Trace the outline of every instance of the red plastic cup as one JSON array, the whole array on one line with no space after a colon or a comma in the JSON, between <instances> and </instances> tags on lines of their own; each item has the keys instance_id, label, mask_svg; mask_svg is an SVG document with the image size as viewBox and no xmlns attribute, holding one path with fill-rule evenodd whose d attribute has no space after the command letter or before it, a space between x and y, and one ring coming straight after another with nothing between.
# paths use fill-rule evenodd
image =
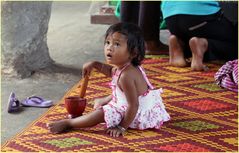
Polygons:
<instances>
[{"instance_id":1,"label":"red plastic cup","mask_svg":"<svg viewBox=\"0 0 239 153\"><path fill-rule=\"evenodd\" d=\"M72 96L65 98L65 107L70 116L73 118L80 116L82 116L83 113L85 109L86 105L86 99L84 98L82 98L78 96Z\"/></svg>"}]
</instances>

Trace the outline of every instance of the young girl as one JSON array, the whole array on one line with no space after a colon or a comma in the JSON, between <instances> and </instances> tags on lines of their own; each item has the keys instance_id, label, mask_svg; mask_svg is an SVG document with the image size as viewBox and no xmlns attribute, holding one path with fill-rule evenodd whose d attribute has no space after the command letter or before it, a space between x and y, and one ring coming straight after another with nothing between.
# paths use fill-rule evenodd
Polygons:
<instances>
[{"instance_id":1,"label":"young girl","mask_svg":"<svg viewBox=\"0 0 239 153\"><path fill-rule=\"evenodd\" d=\"M150 83L143 69L139 66L144 57L145 52L144 41L140 29L136 25L128 23L117 23L117 24L110 26L106 33L105 39L104 52L106 60L111 65L105 64L95 61L84 64L83 69L83 76L90 75L91 70L94 68L107 76L112 78L111 86L112 90L112 94L104 98L96 99L94 106L95 110L85 115L72 119L64 119L47 125L50 131L54 133L59 133L72 128L82 128L94 126L105 121L107 128L106 132L111 136L116 137L123 134L128 128L134 128L142 130L149 128L159 128L164 122L169 120L170 116L166 111L160 95L163 89L155 90Z\"/></svg>"}]
</instances>

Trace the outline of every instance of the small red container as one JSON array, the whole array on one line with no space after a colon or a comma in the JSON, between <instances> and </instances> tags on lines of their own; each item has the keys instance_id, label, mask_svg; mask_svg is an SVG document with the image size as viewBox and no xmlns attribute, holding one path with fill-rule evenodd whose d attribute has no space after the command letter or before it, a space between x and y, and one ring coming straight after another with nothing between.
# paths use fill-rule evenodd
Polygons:
<instances>
[{"instance_id":1,"label":"small red container","mask_svg":"<svg viewBox=\"0 0 239 153\"><path fill-rule=\"evenodd\" d=\"M65 98L65 107L67 111L72 118L74 118L80 116L81 116L85 109L86 105L86 99L84 98L82 98L78 96L72 96Z\"/></svg>"}]
</instances>

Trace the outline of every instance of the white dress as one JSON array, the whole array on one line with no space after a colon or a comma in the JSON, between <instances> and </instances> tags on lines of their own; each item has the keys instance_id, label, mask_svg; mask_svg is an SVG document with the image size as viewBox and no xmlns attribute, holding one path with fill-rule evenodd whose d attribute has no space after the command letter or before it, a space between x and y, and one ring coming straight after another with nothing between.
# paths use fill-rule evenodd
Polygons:
<instances>
[{"instance_id":1,"label":"white dress","mask_svg":"<svg viewBox=\"0 0 239 153\"><path fill-rule=\"evenodd\" d=\"M139 107L136 115L134 120L133 121L129 126L131 128L141 129L141 130L149 128L154 128L159 129L163 123L164 122L168 121L170 118L169 114L166 111L161 97L162 89L159 89L155 90L149 81L143 69L139 66L138 67L147 83L149 87L148 91L144 94L139 96L138 99L139 103ZM127 65L120 71L117 70L113 76L112 81L110 85L112 89L112 100L107 104L103 106L104 116L107 128L112 127L113 127L119 124L123 118L127 108L127 101L125 95L122 91L118 86L117 83L120 76L122 72L128 65Z\"/></svg>"}]
</instances>

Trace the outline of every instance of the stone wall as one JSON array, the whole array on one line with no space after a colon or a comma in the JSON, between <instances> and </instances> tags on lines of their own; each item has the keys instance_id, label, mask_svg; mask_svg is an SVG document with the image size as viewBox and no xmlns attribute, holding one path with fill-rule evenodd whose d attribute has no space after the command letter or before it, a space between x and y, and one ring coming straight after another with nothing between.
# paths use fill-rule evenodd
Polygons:
<instances>
[{"instance_id":1,"label":"stone wall","mask_svg":"<svg viewBox=\"0 0 239 153\"><path fill-rule=\"evenodd\" d=\"M2 33L2 42L1 46L2 56L2 73L23 78L31 76L31 74L38 70L46 67L50 65L54 62L50 57L47 44L47 35L49 19L50 19L51 9L52 2L28 2L20 1L12 2L2 2L2 6L1 10L2 16L2 23L1 27Z\"/></svg>"}]
</instances>

